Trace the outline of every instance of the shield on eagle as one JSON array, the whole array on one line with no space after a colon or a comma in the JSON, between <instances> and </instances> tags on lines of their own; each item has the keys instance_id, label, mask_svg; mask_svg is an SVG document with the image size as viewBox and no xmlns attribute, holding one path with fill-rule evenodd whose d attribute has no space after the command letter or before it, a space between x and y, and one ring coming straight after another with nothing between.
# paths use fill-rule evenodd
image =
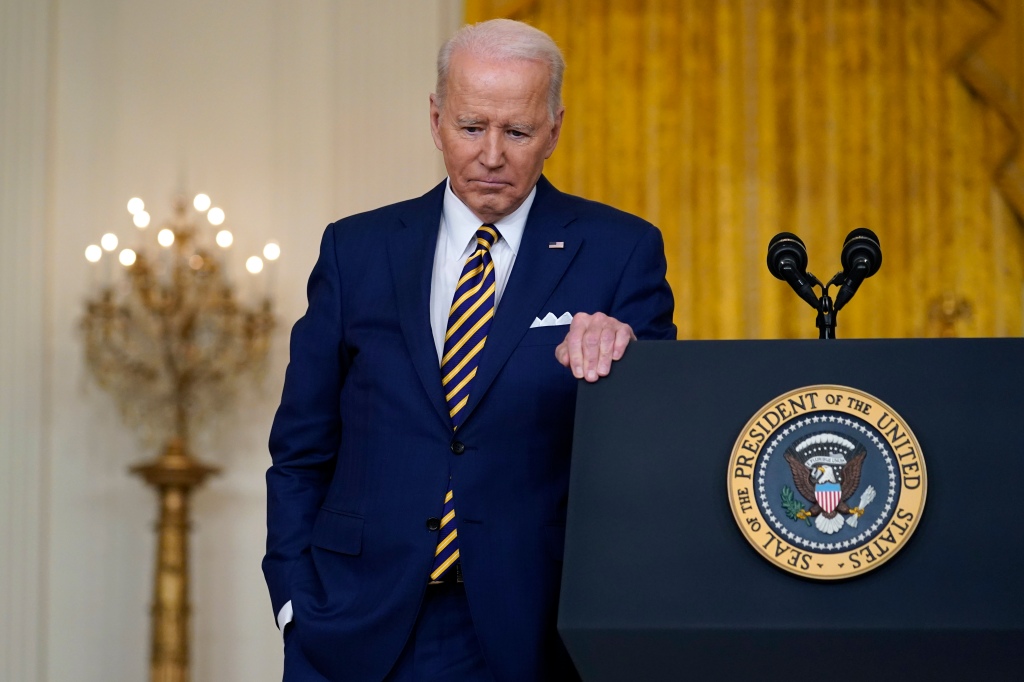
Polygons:
<instances>
[{"instance_id":1,"label":"shield on eagle","mask_svg":"<svg viewBox=\"0 0 1024 682\"><path fill-rule=\"evenodd\" d=\"M819 505L825 513L830 513L834 511L841 500L841 486L837 483L825 483L815 485L815 498Z\"/></svg>"}]
</instances>

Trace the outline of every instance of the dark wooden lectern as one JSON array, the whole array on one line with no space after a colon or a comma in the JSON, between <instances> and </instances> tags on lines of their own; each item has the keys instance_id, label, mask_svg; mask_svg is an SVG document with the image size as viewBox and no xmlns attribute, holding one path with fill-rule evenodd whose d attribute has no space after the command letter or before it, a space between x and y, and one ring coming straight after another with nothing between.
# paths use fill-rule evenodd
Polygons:
<instances>
[{"instance_id":1,"label":"dark wooden lectern","mask_svg":"<svg viewBox=\"0 0 1024 682\"><path fill-rule=\"evenodd\" d=\"M802 680L831 677L846 680L1024 680L1024 340L1018 339L654 342L632 344L609 378L579 389L559 630L584 680ZM813 581L787 573L765 561L746 541L733 519L726 492L727 465L734 442L749 418L768 401L792 389L817 384L842 384L869 393L896 409L917 435L928 472L927 501L917 531L895 557L870 573L842 581Z\"/></svg>"}]
</instances>

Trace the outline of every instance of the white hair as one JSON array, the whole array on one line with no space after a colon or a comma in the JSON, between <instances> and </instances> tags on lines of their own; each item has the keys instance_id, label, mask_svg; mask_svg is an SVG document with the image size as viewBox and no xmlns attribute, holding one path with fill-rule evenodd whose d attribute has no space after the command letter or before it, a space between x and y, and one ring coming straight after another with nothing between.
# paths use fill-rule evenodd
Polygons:
<instances>
[{"instance_id":1,"label":"white hair","mask_svg":"<svg viewBox=\"0 0 1024 682\"><path fill-rule=\"evenodd\" d=\"M553 119L562 105L561 88L565 66L561 52L553 40L544 32L525 23L508 19L495 19L462 27L440 49L437 60L436 98L438 107L442 109L446 97L451 59L456 52L463 52L479 57L500 61L530 60L543 62L549 69L549 82L548 101L549 115Z\"/></svg>"}]
</instances>

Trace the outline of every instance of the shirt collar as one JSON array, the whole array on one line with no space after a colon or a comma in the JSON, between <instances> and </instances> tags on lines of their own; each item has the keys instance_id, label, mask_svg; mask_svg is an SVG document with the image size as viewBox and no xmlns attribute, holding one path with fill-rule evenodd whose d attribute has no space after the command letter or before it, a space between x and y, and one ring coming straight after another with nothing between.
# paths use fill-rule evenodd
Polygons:
<instances>
[{"instance_id":1,"label":"shirt collar","mask_svg":"<svg viewBox=\"0 0 1024 682\"><path fill-rule=\"evenodd\" d=\"M471 248L473 239L482 222L473 213L454 193L449 179L446 185L443 203L443 224L449 244L448 254L450 258L463 260L467 250ZM526 222L536 194L536 185L516 211L494 223L502 239L506 242L514 254L518 252Z\"/></svg>"}]
</instances>

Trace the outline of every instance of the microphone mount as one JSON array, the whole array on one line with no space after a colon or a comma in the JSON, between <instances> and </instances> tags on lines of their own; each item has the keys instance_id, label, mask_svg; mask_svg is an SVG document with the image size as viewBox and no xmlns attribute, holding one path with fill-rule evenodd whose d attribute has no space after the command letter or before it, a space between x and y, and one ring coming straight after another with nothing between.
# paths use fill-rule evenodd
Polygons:
<instances>
[{"instance_id":1,"label":"microphone mount","mask_svg":"<svg viewBox=\"0 0 1024 682\"><path fill-rule=\"evenodd\" d=\"M864 280L877 272L881 264L882 256L878 238L872 231L865 228L857 228L848 235L844 243L841 258L843 268L824 285L806 269L808 260L805 245L796 235L786 232L779 233L769 242L767 260L769 270L774 277L788 282L795 292L817 312L816 324L820 339L835 339L836 320L837 312L848 303ZM828 290L835 285L841 286L834 302ZM814 286L820 288L820 295L814 294Z\"/></svg>"}]
</instances>

